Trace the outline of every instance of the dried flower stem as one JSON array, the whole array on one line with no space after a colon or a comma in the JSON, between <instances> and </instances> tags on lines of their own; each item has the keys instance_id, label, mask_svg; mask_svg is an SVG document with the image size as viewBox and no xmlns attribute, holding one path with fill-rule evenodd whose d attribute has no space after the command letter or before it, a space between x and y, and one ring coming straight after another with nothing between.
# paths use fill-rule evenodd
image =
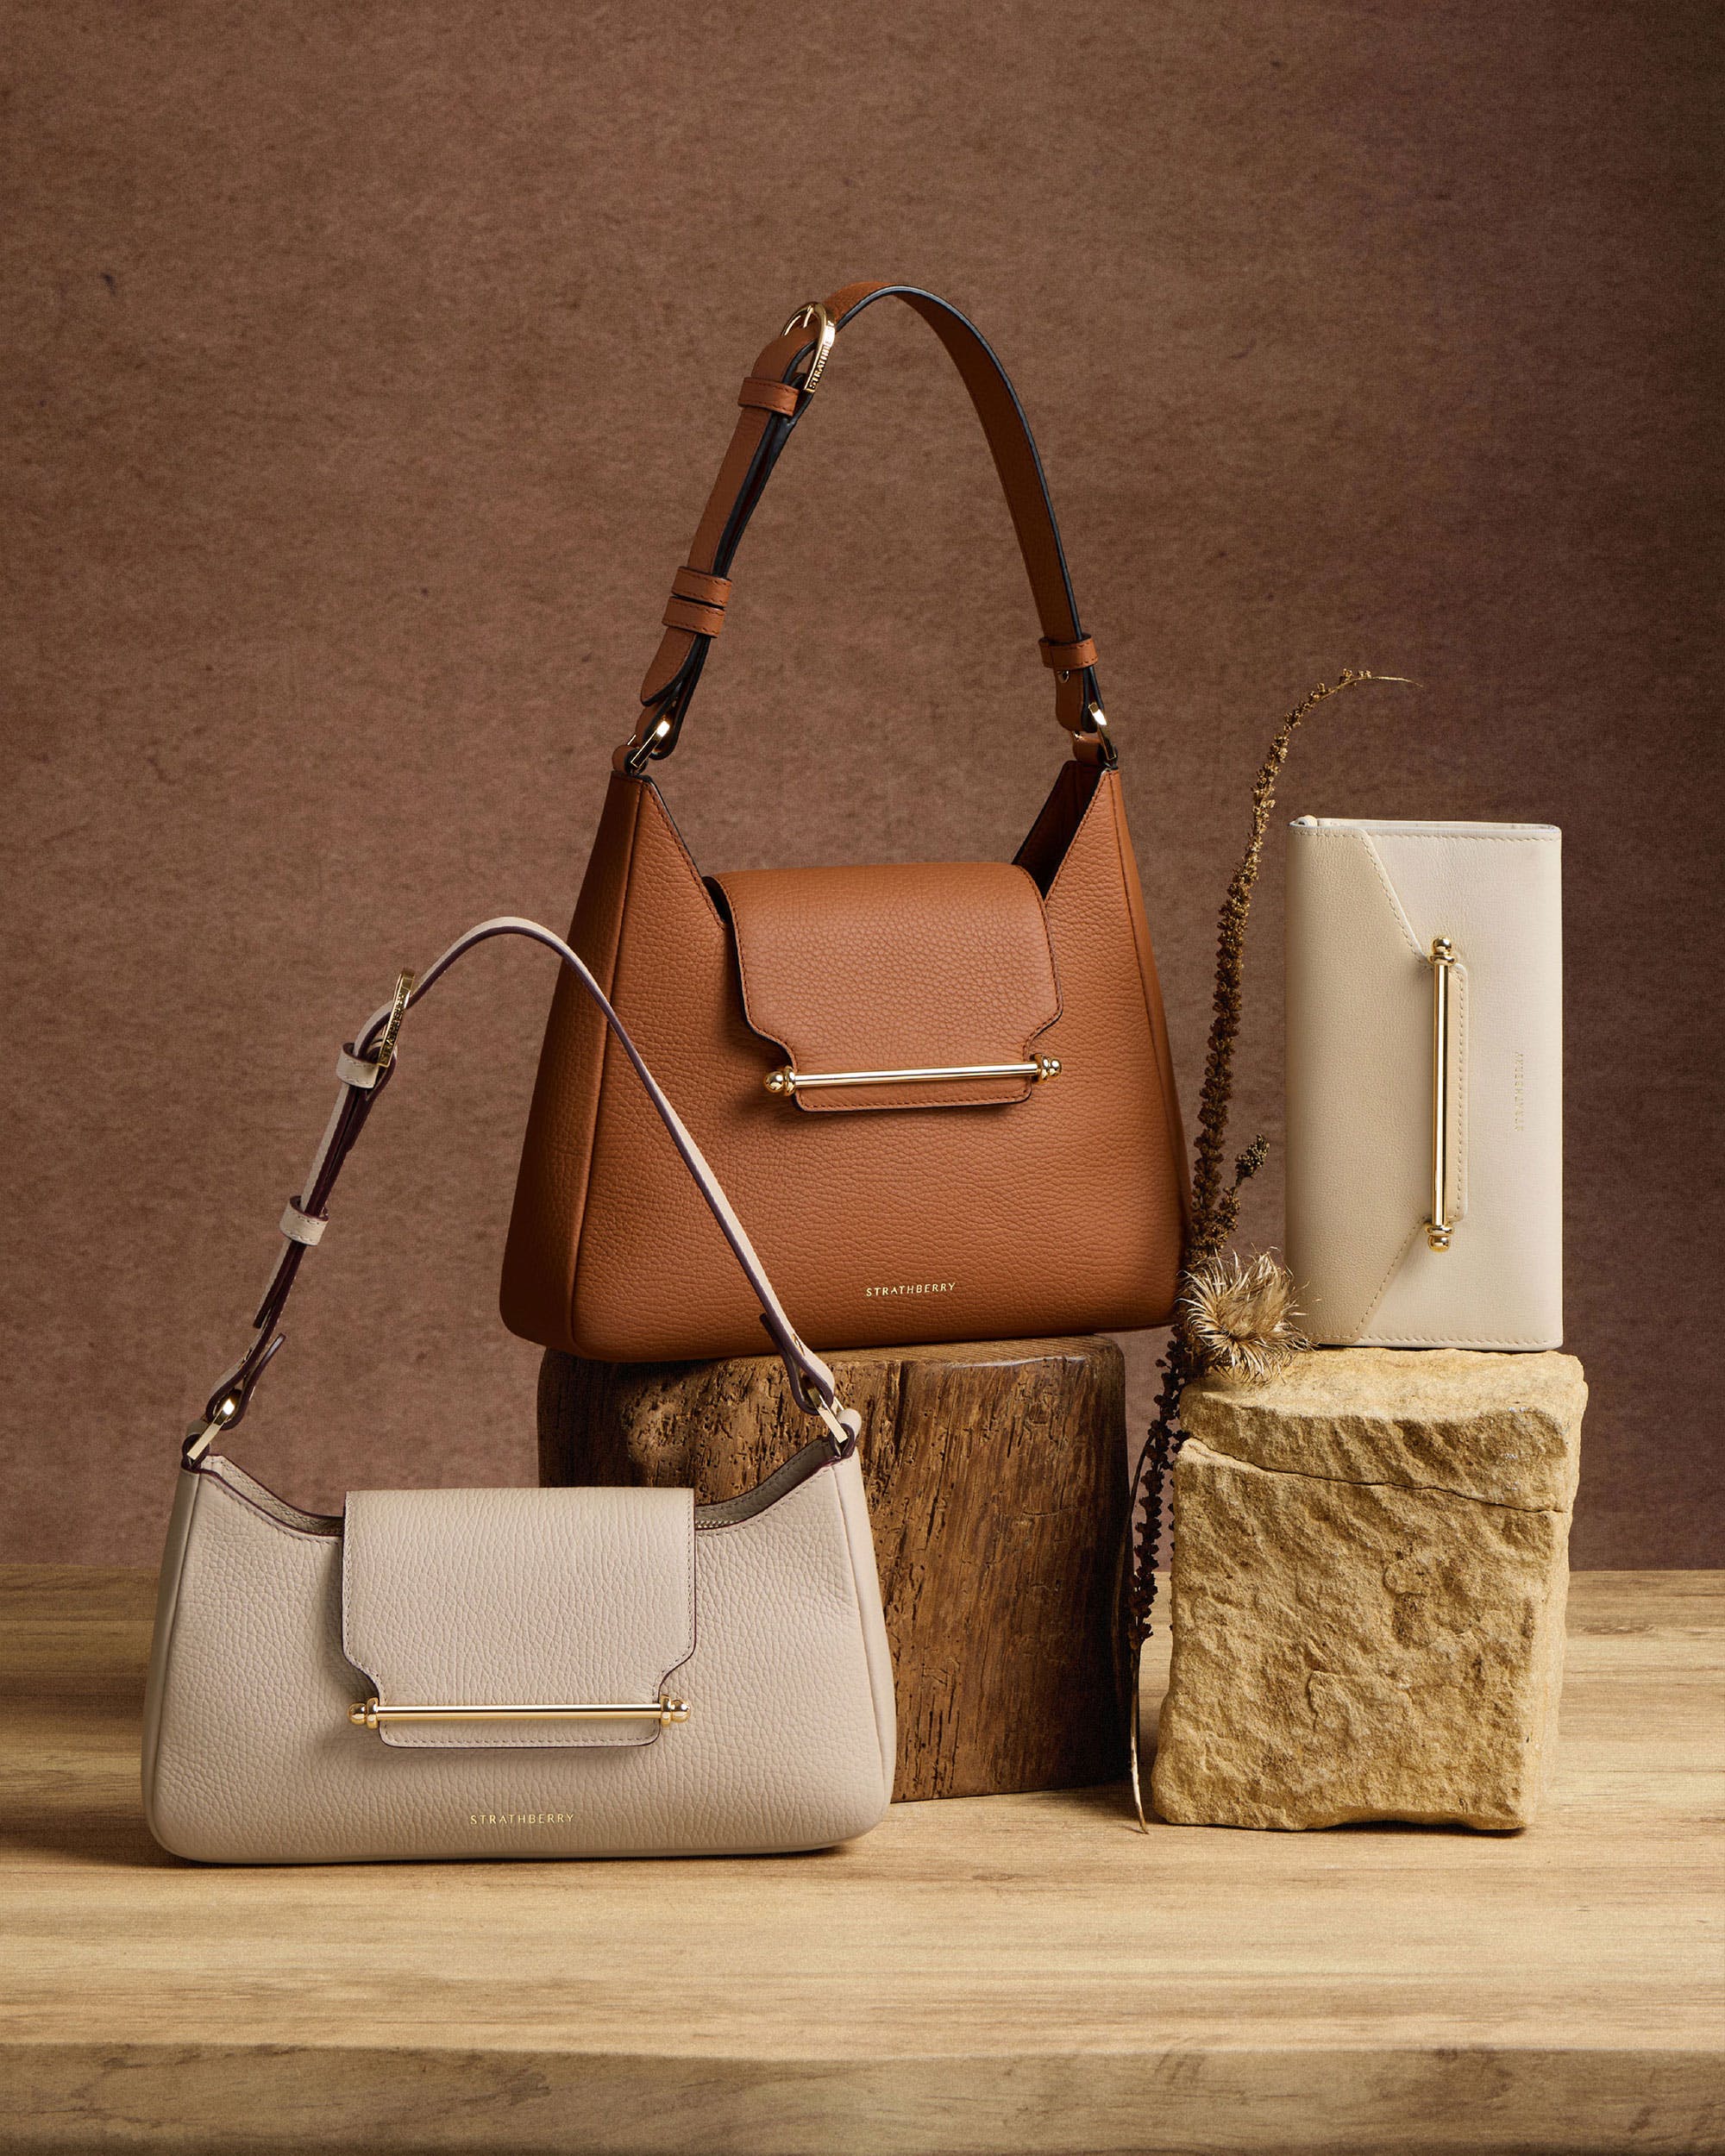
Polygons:
<instances>
[{"instance_id":1,"label":"dried flower stem","mask_svg":"<svg viewBox=\"0 0 1725 2156\"><path fill-rule=\"evenodd\" d=\"M1258 878L1277 781L1298 726L1319 703L1348 688L1380 677L1345 668L1334 684L1320 683L1283 719L1253 786L1251 823L1246 847L1225 896L1219 919L1216 976L1195 1159L1192 1230L1187 1266L1213 1254L1227 1238L1238 1205L1230 1211L1221 1181L1235 1048L1241 1019L1245 943L1251 897ZM1261 1152L1252 1166L1236 1176L1233 1190L1262 1163Z\"/></svg>"},{"instance_id":2,"label":"dried flower stem","mask_svg":"<svg viewBox=\"0 0 1725 2156\"><path fill-rule=\"evenodd\" d=\"M1219 918L1215 984L1195 1152L1192 1217L1182 1256L1181 1288L1184 1296L1194 1269L1226 1245L1237 1223L1241 1188L1267 1158L1268 1143L1261 1135L1235 1158L1232 1181L1223 1182L1235 1050L1241 1021L1245 945L1251 896L1258 875L1276 784L1296 730L1310 711L1329 697L1370 681L1406 680L1345 667L1334 683L1321 682L1284 717L1256 778L1247 844L1224 899ZM1122 1574L1122 1634L1135 1740L1138 1670L1144 1643L1150 1634L1156 1589L1155 1559L1162 1530L1166 1477L1183 1438L1177 1418L1183 1392L1203 1363L1186 1319L1178 1313L1159 1368L1162 1380L1154 1416L1133 1481ZM1138 1786L1136 1740L1132 1760L1135 1793Z\"/></svg>"}]
</instances>

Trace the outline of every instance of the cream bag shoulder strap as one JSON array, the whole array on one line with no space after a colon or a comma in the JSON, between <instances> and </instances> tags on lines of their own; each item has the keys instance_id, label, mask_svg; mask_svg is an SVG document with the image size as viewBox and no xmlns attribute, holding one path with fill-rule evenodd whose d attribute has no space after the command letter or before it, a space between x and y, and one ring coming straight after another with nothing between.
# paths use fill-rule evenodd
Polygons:
<instances>
[{"instance_id":1,"label":"cream bag shoulder strap","mask_svg":"<svg viewBox=\"0 0 1725 2156\"><path fill-rule=\"evenodd\" d=\"M254 1339L209 1397L201 1421L187 1436L183 1452L191 1464L242 1420L259 1378L284 1340L278 1325L306 1252L320 1242L328 1224L329 1200L342 1165L396 1067L398 1038L405 1019L466 953L496 937L519 936L546 946L573 972L603 1013L761 1304L762 1321L784 1361L796 1403L825 1423L837 1458L850 1455L860 1429L860 1416L839 1406L831 1369L801 1340L780 1301L751 1242L699 1146L650 1071L607 997L576 951L549 929L524 918L500 916L479 924L457 938L419 979L404 972L391 1001L377 1010L337 1057L338 1096L301 1190L287 1203L279 1225L285 1242L254 1319Z\"/></svg>"}]
</instances>

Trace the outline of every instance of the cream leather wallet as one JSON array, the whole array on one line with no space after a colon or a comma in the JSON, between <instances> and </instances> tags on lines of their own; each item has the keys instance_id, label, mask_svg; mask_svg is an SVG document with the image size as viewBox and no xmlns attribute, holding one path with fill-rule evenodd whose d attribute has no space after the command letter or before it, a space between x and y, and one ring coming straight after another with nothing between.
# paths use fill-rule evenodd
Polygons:
<instances>
[{"instance_id":1,"label":"cream leather wallet","mask_svg":"<svg viewBox=\"0 0 1725 2156\"><path fill-rule=\"evenodd\" d=\"M1375 821L1301 817L1290 825L1287 919L1287 1252L1308 1333L1317 1343L1519 1350L1552 1349L1562 1343L1560 831L1552 825Z\"/></svg>"}]
</instances>

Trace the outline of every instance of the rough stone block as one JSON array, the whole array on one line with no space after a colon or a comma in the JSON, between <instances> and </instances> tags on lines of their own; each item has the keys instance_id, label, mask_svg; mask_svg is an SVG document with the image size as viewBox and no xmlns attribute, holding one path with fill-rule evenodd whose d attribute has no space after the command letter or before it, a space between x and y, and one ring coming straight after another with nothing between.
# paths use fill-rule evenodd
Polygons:
<instances>
[{"instance_id":1,"label":"rough stone block","mask_svg":"<svg viewBox=\"0 0 1725 2156\"><path fill-rule=\"evenodd\" d=\"M1533 1821L1551 1760L1561 1677L1569 1530L1586 1391L1580 1364L1569 1356L1352 1349L1313 1352L1261 1388L1211 1378L1188 1389L1182 1411L1189 1437L1173 1471L1172 1659L1151 1785L1156 1808L1169 1821L1302 1829L1375 1818L1516 1829Z\"/></svg>"}]
</instances>

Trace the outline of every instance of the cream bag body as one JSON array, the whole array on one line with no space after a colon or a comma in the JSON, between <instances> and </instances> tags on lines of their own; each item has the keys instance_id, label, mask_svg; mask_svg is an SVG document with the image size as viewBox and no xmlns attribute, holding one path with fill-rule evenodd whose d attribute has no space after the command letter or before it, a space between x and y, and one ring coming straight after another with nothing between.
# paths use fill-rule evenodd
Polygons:
<instances>
[{"instance_id":1,"label":"cream bag body","mask_svg":"<svg viewBox=\"0 0 1725 2156\"><path fill-rule=\"evenodd\" d=\"M530 934L592 982L563 942L535 924L507 919L472 931L341 1053L342 1093L305 1188L282 1218L286 1247L267 1289L254 1343L219 1387L186 1444L162 1567L142 1744L143 1799L150 1830L170 1852L203 1861L266 1864L433 1858L634 1856L784 1851L825 1846L869 1830L890 1801L895 1738L892 1674L852 1413L837 1404L830 1369L799 1340L707 1165L619 1026L619 1039L755 1290L798 1399L824 1431L756 1490L721 1505L696 1507L691 1491L632 1489L359 1491L336 1519L288 1506L212 1448L236 1426L280 1337L275 1325L305 1251L321 1238L335 1175L391 1075L400 1018L467 948L497 933Z\"/></svg>"},{"instance_id":2,"label":"cream bag body","mask_svg":"<svg viewBox=\"0 0 1725 2156\"><path fill-rule=\"evenodd\" d=\"M1321 1343L1540 1351L1562 1343L1562 1100L1560 833L1553 825L1424 823L1301 818L1290 826L1287 919L1287 1254L1308 1336Z\"/></svg>"}]
</instances>

